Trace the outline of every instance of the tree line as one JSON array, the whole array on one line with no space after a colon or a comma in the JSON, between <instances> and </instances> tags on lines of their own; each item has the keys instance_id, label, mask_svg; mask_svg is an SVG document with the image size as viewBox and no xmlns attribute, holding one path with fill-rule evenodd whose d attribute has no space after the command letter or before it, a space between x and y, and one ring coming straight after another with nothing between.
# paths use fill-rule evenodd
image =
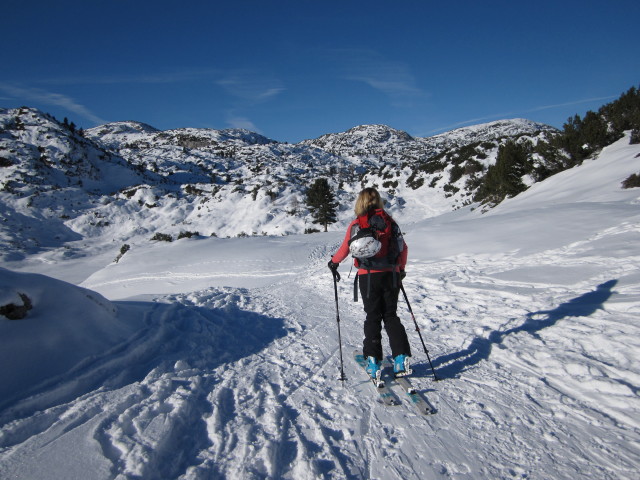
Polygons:
<instances>
[{"instance_id":1,"label":"tree line","mask_svg":"<svg viewBox=\"0 0 640 480\"><path fill-rule=\"evenodd\" d=\"M473 200L485 204L494 205L527 189L521 177L529 174L535 182L539 182L550 176L578 165L598 151L623 137L625 131L631 130L631 143L640 143L640 91L633 86L616 100L603 106L596 112L588 111L582 119L578 114L569 118L560 133L534 146L531 142L521 142L509 141L499 148L496 163L488 168L480 186Z\"/></svg>"}]
</instances>

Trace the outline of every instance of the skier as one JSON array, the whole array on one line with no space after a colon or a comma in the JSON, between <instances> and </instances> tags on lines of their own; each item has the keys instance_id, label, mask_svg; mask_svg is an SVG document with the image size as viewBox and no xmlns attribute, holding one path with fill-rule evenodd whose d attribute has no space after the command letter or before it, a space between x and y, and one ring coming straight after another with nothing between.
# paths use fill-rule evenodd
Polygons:
<instances>
[{"instance_id":1,"label":"skier","mask_svg":"<svg viewBox=\"0 0 640 480\"><path fill-rule=\"evenodd\" d=\"M394 362L394 375L401 376L409 374L409 359L411 353L406 331L397 314L397 306L401 280L406 276L404 271L407 259L407 246L395 222L384 210L383 202L376 188L365 188L358 195L354 209L357 218L350 223L343 242L327 264L334 276L339 279L338 266L350 253L350 244L357 233L363 227L369 227L368 222L376 215L382 217L387 224L391 223L397 231L396 240L393 235L380 232L376 234L381 244L379 252L372 258L373 262L365 264L356 257L354 264L358 269L356 280L359 284L366 318L364 324L363 354L367 362L366 370L374 381L379 381L383 356L381 327L383 323L388 336ZM397 240L401 245L396 250L396 259L381 258L390 251L389 244ZM354 293L357 300L357 289ZM391 225L386 225L387 231Z\"/></svg>"}]
</instances>

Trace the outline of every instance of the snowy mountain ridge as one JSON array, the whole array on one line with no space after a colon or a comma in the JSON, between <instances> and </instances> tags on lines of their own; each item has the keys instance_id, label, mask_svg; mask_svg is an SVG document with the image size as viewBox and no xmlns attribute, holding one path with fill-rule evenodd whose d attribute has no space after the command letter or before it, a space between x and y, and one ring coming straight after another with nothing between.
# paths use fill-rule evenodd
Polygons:
<instances>
[{"instance_id":1,"label":"snowy mountain ridge","mask_svg":"<svg viewBox=\"0 0 640 480\"><path fill-rule=\"evenodd\" d=\"M148 143L166 144L174 140L189 137L201 140L200 147L214 145L220 143L227 143L241 146L256 144L267 144L276 142L256 133L251 132L245 129L229 129L219 130L200 128L184 128L162 131L143 123L128 121L123 122L114 122L86 130L86 136L100 144L117 148L123 145L130 145L135 146L137 142Z\"/></svg>"},{"instance_id":2,"label":"snowy mountain ridge","mask_svg":"<svg viewBox=\"0 0 640 480\"><path fill-rule=\"evenodd\" d=\"M397 130L385 125L364 125L355 127L342 133L324 135L314 140L304 140L302 144L315 146L340 155L379 155L394 152L397 157L423 158L428 155L435 155L447 149L468 145L473 143L494 141L509 137L514 138L525 135L533 137L543 133L548 134L558 132L555 128L525 119L512 119L495 121L457 129L430 137L422 138L415 138L403 131Z\"/></svg>"},{"instance_id":3,"label":"snowy mountain ridge","mask_svg":"<svg viewBox=\"0 0 640 480\"><path fill-rule=\"evenodd\" d=\"M185 230L207 236L284 235L316 228L303 201L306 189L318 177L328 177L340 206L339 223L331 228L338 228L351 217L351 203L363 185L375 185L383 192L395 217L405 222L420 210L423 217L437 215L471 203L481 170L475 169L451 181L452 163L431 160L435 154L483 140L474 151L490 166L502 141L511 138L527 137L533 141L554 133L552 128L522 120L495 122L422 139L383 125L366 125L292 145L275 141L243 129L218 130L186 128L163 131L139 122L114 122L82 132L34 109L0 109L0 198L5 220L0 226L0 238L9 247L1 254L8 258L19 258L26 253L64 244L71 238L102 237L105 243L146 241L159 232L175 237ZM121 239L122 231L115 224L131 224L131 231ZM50 223L49 229L35 228L41 222ZM40 233L47 230L58 233L44 237Z\"/></svg>"}]
</instances>

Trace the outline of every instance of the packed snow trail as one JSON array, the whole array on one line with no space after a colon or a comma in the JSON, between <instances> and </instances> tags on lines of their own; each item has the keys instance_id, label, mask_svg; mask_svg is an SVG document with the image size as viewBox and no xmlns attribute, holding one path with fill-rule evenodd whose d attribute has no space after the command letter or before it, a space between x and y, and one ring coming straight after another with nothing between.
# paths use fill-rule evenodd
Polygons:
<instances>
[{"instance_id":1,"label":"packed snow trail","mask_svg":"<svg viewBox=\"0 0 640 480\"><path fill-rule=\"evenodd\" d=\"M637 284L608 281L575 295L568 287L498 280L522 271L528 262L527 280L540 267L538 254L527 259L508 256L480 261L472 257L437 263L414 262L405 285L442 382L434 383L407 314L404 318L414 350L415 384L425 391L439 412L426 420L406 405L388 408L378 403L356 365L345 356L346 385L340 385L337 336L331 277L322 260L312 259L308 275L251 290L221 287L161 297L162 303L142 305L117 302L118 309L143 308L148 326L119 352L111 352L68 380L16 407L19 419L4 426L2 433L2 478L73 478L145 478L546 478L633 478L638 456L637 373L624 368L637 362L638 314L620 311L630 306L637 312ZM351 302L351 282L345 277L339 285L344 351L361 345L361 305ZM76 389L76 380L97 375L101 378L74 399L63 392ZM619 289L627 289L635 296L615 298ZM609 257L607 269L624 269L622 260L615 266ZM560 258L548 256L547 260L559 269ZM57 395L68 400L56 404Z\"/></svg>"}]
</instances>

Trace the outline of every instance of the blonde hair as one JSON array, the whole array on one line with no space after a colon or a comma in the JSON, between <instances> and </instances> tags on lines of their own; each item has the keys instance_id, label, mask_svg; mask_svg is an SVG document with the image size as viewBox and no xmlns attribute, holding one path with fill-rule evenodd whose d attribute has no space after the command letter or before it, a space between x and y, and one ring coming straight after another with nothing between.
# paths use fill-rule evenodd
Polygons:
<instances>
[{"instance_id":1,"label":"blonde hair","mask_svg":"<svg viewBox=\"0 0 640 480\"><path fill-rule=\"evenodd\" d=\"M375 188L370 187L362 190L359 194L355 203L354 211L357 217L363 215L371 209L374 208L384 208L384 204L378 192Z\"/></svg>"}]
</instances>

